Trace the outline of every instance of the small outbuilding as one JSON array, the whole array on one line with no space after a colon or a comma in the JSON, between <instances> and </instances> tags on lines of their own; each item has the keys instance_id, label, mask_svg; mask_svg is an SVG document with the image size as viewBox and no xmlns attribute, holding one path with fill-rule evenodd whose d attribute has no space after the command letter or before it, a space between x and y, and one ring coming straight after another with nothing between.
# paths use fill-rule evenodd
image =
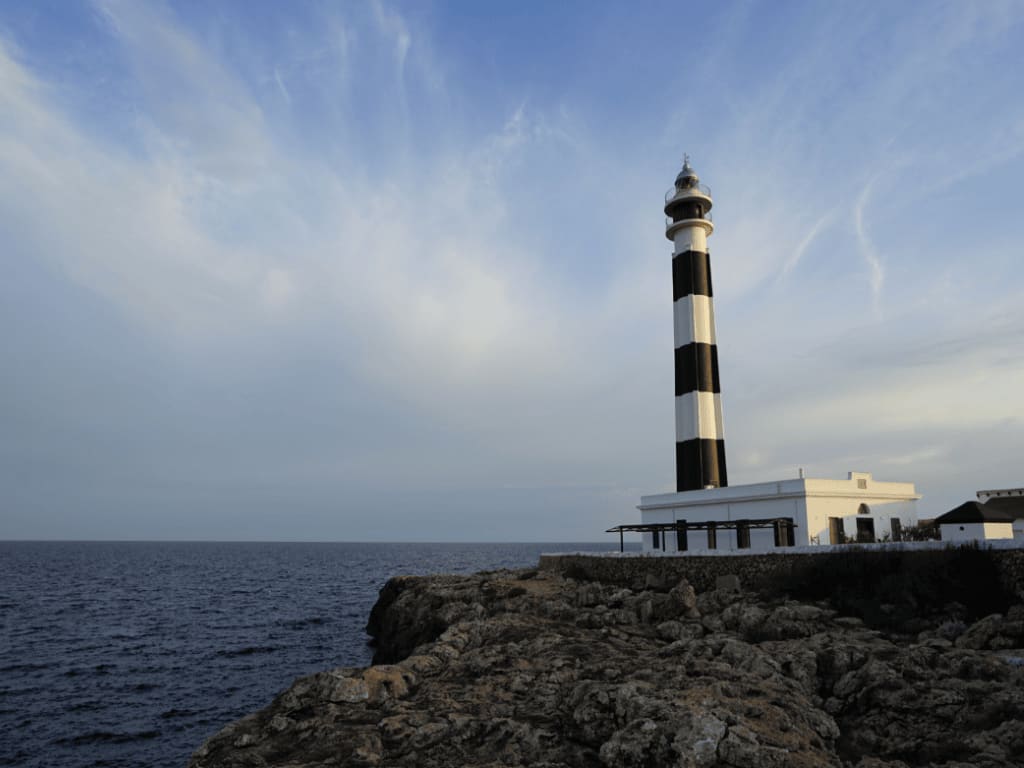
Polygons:
<instances>
[{"instance_id":1,"label":"small outbuilding","mask_svg":"<svg viewBox=\"0 0 1024 768\"><path fill-rule=\"evenodd\" d=\"M1007 515L1012 521L1014 541L1024 542L1024 493L1019 489L1009 489L1005 491L997 491L979 492L978 497L984 501L984 508ZM988 494L983 500L982 496L983 493Z\"/></svg>"},{"instance_id":2,"label":"small outbuilding","mask_svg":"<svg viewBox=\"0 0 1024 768\"><path fill-rule=\"evenodd\" d=\"M976 501L968 501L939 517L935 521L943 541L961 542L972 541L1010 540L1014 538L1014 519L1010 515L990 504Z\"/></svg>"}]
</instances>

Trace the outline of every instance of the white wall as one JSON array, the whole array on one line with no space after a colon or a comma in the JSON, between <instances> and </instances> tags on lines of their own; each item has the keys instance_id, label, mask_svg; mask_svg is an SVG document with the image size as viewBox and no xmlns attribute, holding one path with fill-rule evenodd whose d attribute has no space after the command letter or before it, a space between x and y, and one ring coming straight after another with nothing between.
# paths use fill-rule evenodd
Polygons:
<instances>
[{"instance_id":1,"label":"white wall","mask_svg":"<svg viewBox=\"0 0 1024 768\"><path fill-rule=\"evenodd\" d=\"M806 543L802 499L781 499L770 498L744 502L707 503L696 506L642 510L641 523L673 523L682 519L689 523L712 522L726 522L744 519L756 520L783 517L793 518L795 526L795 545ZM770 549L774 547L774 531L769 529L750 529L750 551ZM738 550L736 529L718 529L715 551L729 551ZM688 552L708 551L706 530L690 530L688 534ZM670 530L664 548L666 552L676 552L676 534ZM644 551L651 549L653 538L651 534L643 534L642 538Z\"/></svg>"},{"instance_id":2,"label":"white wall","mask_svg":"<svg viewBox=\"0 0 1024 768\"><path fill-rule=\"evenodd\" d=\"M774 548L774 529L754 529L750 531L751 551L762 551ZM800 534L800 530L798 527L795 532L796 540L797 545L801 544Z\"/></svg>"},{"instance_id":3,"label":"white wall","mask_svg":"<svg viewBox=\"0 0 1024 768\"><path fill-rule=\"evenodd\" d=\"M852 498L831 498L809 497L807 501L808 509L808 527L809 543L817 537L817 544L830 544L829 529L829 517L838 517L843 519L843 529L848 540L852 541L856 539L857 529L856 518L871 517L874 521L876 538L881 539L891 532L891 518L899 518L904 529L915 527L917 523L916 501L896 501L876 497L864 496ZM862 503L869 507L869 513L865 515L858 513Z\"/></svg>"},{"instance_id":4,"label":"white wall","mask_svg":"<svg viewBox=\"0 0 1024 768\"><path fill-rule=\"evenodd\" d=\"M985 537L987 539L1013 539L1013 532L1012 523L993 523L987 522L983 524Z\"/></svg>"},{"instance_id":5,"label":"white wall","mask_svg":"<svg viewBox=\"0 0 1024 768\"><path fill-rule=\"evenodd\" d=\"M941 540L946 541L980 541L998 539L1014 539L1014 533L1012 523L988 523L941 524L940 528Z\"/></svg>"}]
</instances>

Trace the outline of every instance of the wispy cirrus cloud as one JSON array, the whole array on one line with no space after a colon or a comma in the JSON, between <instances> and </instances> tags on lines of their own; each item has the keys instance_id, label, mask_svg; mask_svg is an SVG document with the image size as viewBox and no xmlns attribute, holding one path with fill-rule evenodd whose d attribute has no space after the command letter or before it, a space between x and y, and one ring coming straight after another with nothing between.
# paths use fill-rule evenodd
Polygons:
<instances>
[{"instance_id":1,"label":"wispy cirrus cloud","mask_svg":"<svg viewBox=\"0 0 1024 768\"><path fill-rule=\"evenodd\" d=\"M133 504L157 497L186 510L183 525L210 532L204 511L254 509L260 537L294 535L279 511L289 505L308 536L383 536L396 519L411 538L431 536L437 515L459 539L524 536L517 515L537 526L537 538L589 537L632 514L633 496L672 485L670 248L661 233L660 196L687 150L716 196L713 263L731 476L742 483L805 467L827 475L873 466L918 480L927 493L951 499L978 477L995 486L1012 461L996 453L1022 432L1016 232L993 213L1015 187L1024 144L1024 111L1003 95L1013 79L1000 64L1015 48L1020 11L979 5L936 11L926 34L912 8L886 14L745 5L700 17L686 83L659 77L676 65L676 39L638 13L606 8L607 19L567 20L557 48L523 41L488 18L484 45L470 17L390 3L207 15L193 8L109 1L96 4L101 23L86 36L112 68L87 86L111 119L89 112L33 44L0 47L0 213L8 268L6 337L19 376L0 385L6 423L20 425L0 448L13 507L49 497L54 508ZM762 57L769 24L784 23L793 44ZM47 465L65 480L38 488ZM994 126L980 137L974 110ZM54 383L76 379L73 398Z\"/></svg>"},{"instance_id":2,"label":"wispy cirrus cloud","mask_svg":"<svg viewBox=\"0 0 1024 768\"><path fill-rule=\"evenodd\" d=\"M450 487L454 481L563 487L565 477L547 464L613 463L616 451L600 434L627 418L624 410L605 423L603 406L573 399L581 376L590 382L583 389L609 391L609 406L627 395L614 389L616 361L559 298L558 284L546 281L542 261L522 243L510 211L522 190L508 181L532 155L566 136L521 104L491 131L479 133L464 147L421 158L407 152L408 164L375 176L371 158L361 165L357 144L336 164L319 162L278 135L258 96L162 12L110 4L103 9L142 86L138 147L112 146L76 126L75 117L36 88L30 72L4 51L5 96L16 103L21 123L5 134L10 184L0 204L18 239L14 257L45 261L119 310L129 324L144 327L156 343L178 349L187 366L213 365L201 375L267 377L269 363L257 349L297 341L316 362L312 367L282 349L282 364L296 367L296 385L333 359L351 386L302 404L261 393L270 432L315 407L329 423L345 415L353 434L328 447L320 461L281 455L271 473L308 475L319 464L318 493L340 482L366 488L387 481L397 466L406 483ZM398 442L375 465L346 458L374 427L376 404L365 417L353 416L351 398L370 392L408 419L406 427L389 427ZM267 446L242 448L256 463L268 461ZM598 305L592 318L597 328L614 325ZM211 482L189 461L192 482ZM170 425L157 418L155 434L167 437ZM592 448L580 451L580 436Z\"/></svg>"},{"instance_id":3,"label":"wispy cirrus cloud","mask_svg":"<svg viewBox=\"0 0 1024 768\"><path fill-rule=\"evenodd\" d=\"M881 294L884 286L885 272L881 259L868 231L865 221L865 211L870 201L873 182L868 182L862 191L854 207L853 212L855 227L861 254L867 266L871 291L872 304L875 312L879 314L881 307Z\"/></svg>"}]
</instances>

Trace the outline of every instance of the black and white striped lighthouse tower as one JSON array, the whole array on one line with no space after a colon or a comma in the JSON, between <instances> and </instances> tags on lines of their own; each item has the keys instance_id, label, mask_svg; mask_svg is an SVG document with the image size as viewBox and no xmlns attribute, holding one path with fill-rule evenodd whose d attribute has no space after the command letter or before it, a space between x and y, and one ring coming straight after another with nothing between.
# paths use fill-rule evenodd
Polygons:
<instances>
[{"instance_id":1,"label":"black and white striped lighthouse tower","mask_svg":"<svg viewBox=\"0 0 1024 768\"><path fill-rule=\"evenodd\" d=\"M711 272L707 241L714 228L709 214L712 204L709 189L699 183L699 179L685 155L683 167L665 198L666 237L674 243L673 260L676 450L677 492L727 486L727 479L721 399L713 306Z\"/></svg>"}]
</instances>

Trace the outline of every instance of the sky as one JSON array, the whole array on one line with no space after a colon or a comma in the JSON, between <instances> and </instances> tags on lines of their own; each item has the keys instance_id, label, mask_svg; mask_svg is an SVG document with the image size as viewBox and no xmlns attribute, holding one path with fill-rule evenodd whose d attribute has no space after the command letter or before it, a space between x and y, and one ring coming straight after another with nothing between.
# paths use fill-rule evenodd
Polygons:
<instances>
[{"instance_id":1,"label":"sky","mask_svg":"<svg viewBox=\"0 0 1024 768\"><path fill-rule=\"evenodd\" d=\"M908 3L294 2L49 2L0 4L0 539L96 539L406 541L600 541L611 524L639 522L639 496L674 490L671 244L664 238L663 199L687 153L715 199L711 250L729 478L732 484L870 470L877 479L916 482L920 517L939 515L983 489L1024 486L1024 194L1024 3L998 0Z\"/></svg>"}]
</instances>

